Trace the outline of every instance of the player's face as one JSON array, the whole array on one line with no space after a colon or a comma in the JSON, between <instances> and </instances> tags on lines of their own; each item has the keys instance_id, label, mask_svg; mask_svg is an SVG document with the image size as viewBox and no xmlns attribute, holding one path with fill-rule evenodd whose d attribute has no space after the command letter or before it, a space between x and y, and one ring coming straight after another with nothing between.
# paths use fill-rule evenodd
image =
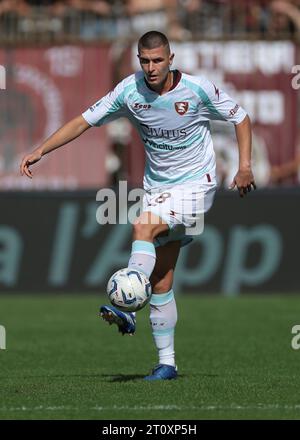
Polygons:
<instances>
[{"instance_id":1,"label":"player's face","mask_svg":"<svg viewBox=\"0 0 300 440\"><path fill-rule=\"evenodd\" d=\"M141 67L145 75L146 80L153 88L157 88L163 85L167 79L168 75L174 56L174 54L170 54L168 46L160 46L160 47L152 49L141 48L138 56L139 58Z\"/></svg>"}]
</instances>

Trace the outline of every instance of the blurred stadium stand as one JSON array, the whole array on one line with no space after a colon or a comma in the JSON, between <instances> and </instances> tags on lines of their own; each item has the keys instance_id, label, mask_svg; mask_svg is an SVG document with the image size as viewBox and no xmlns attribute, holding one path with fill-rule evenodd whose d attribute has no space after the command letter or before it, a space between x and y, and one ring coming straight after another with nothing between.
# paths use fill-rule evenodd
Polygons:
<instances>
[{"instance_id":1,"label":"blurred stadium stand","mask_svg":"<svg viewBox=\"0 0 300 440\"><path fill-rule=\"evenodd\" d=\"M0 35L1 43L22 44L27 42L38 44L42 42L57 43L92 41L113 41L117 39L134 39L148 28L160 29L168 32L169 37L176 40L201 39L283 39L290 38L298 40L299 36L300 18L299 1L239 0L154 0L150 2L146 0L68 0L64 1L56 0L1 0L0 5Z\"/></svg>"},{"instance_id":2,"label":"blurred stadium stand","mask_svg":"<svg viewBox=\"0 0 300 440\"><path fill-rule=\"evenodd\" d=\"M299 96L300 82L292 68L299 62L300 1L239 0L94 0L39 1L33 0L1 0L0 7L0 75L6 70L6 90L0 90L0 195L1 205L0 228L0 291L30 292L83 290L104 291L106 282L113 270L127 264L131 232L131 224L99 225L95 219L97 207L95 196L97 189L116 185L119 180L127 180L128 188L141 185L144 163L144 151L138 136L126 120L119 120L100 129L90 130L70 145L44 158L33 170L34 178L30 180L19 175L19 163L25 152L31 150L63 124L83 111L112 88L120 80L137 69L136 42L140 35L150 29L162 30L170 37L175 55L175 67L192 74L204 74L234 97L248 111L253 123L253 158L255 175L259 188L272 187L263 191L258 191L241 203L236 193L220 190L213 210L206 217L205 233L195 239L194 244L183 249L178 265L176 282L179 291L222 292L227 295L246 292L299 292L298 258L299 188L289 188L298 184L300 175ZM213 123L219 185L226 189L237 168L237 151L233 128L229 124Z\"/></svg>"},{"instance_id":3,"label":"blurred stadium stand","mask_svg":"<svg viewBox=\"0 0 300 440\"><path fill-rule=\"evenodd\" d=\"M115 183L121 179L127 179L131 185L140 185L143 172L144 153L138 138L125 121L120 121L99 131L93 130L64 150L58 152L40 165L34 182L26 182L18 177L16 173L21 154L35 146L65 122L80 113L113 87L116 83L139 67L136 62L136 40L147 28L166 31L173 44L176 67L193 74L208 74L217 84L230 92L249 111L254 127L254 151L257 179L260 186L284 184L290 185L298 182L299 156L299 94L291 86L292 76L291 69L297 62L299 51L300 1L236 0L105 0L1 0L0 5L0 62L7 70L7 91L1 91L1 111L4 115L0 123L0 189L67 189L92 188ZM236 165L237 158L234 138L228 126L214 124L218 169L220 184L226 186Z\"/></svg>"}]
</instances>

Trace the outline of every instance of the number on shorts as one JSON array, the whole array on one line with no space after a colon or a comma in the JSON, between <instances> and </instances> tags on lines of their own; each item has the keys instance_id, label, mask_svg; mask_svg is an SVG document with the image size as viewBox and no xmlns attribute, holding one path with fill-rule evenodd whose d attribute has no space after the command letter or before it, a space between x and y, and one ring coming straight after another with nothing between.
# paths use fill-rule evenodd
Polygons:
<instances>
[{"instance_id":1,"label":"number on shorts","mask_svg":"<svg viewBox=\"0 0 300 440\"><path fill-rule=\"evenodd\" d=\"M171 197L171 193L167 192L164 192L160 194L155 200L156 203L152 202L147 205L150 206L156 206L157 203L161 203L165 202L166 199Z\"/></svg>"}]
</instances>

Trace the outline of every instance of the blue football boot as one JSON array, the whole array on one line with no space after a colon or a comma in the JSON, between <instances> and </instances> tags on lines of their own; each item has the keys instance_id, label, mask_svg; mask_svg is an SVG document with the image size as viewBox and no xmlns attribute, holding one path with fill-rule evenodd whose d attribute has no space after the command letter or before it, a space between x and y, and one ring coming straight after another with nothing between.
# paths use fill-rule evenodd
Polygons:
<instances>
[{"instance_id":1,"label":"blue football boot","mask_svg":"<svg viewBox=\"0 0 300 440\"><path fill-rule=\"evenodd\" d=\"M144 380L150 381L157 380L169 380L176 379L177 377L177 368L173 366L163 364L159 364L153 369L151 374L147 376L144 377Z\"/></svg>"},{"instance_id":2,"label":"blue football boot","mask_svg":"<svg viewBox=\"0 0 300 440\"><path fill-rule=\"evenodd\" d=\"M111 325L112 324L117 324L118 328L122 335L127 334L132 335L135 333L136 323L136 319L134 314L130 312L123 312L112 306L100 306L100 316Z\"/></svg>"}]
</instances>

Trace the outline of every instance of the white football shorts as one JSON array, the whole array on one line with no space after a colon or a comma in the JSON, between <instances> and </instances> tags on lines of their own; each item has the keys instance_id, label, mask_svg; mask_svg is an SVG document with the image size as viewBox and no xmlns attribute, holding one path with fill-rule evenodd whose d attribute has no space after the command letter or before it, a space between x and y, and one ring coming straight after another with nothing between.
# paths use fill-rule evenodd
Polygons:
<instances>
[{"instance_id":1,"label":"white football shorts","mask_svg":"<svg viewBox=\"0 0 300 440\"><path fill-rule=\"evenodd\" d=\"M151 212L168 224L169 228L168 235L164 234L156 237L154 242L155 246L162 246L171 241L181 240L181 247L191 242L194 236L202 233L204 226L204 215L212 206L217 186L215 175L206 174L196 181L170 186L168 185L145 192L143 199L143 212Z\"/></svg>"}]
</instances>

